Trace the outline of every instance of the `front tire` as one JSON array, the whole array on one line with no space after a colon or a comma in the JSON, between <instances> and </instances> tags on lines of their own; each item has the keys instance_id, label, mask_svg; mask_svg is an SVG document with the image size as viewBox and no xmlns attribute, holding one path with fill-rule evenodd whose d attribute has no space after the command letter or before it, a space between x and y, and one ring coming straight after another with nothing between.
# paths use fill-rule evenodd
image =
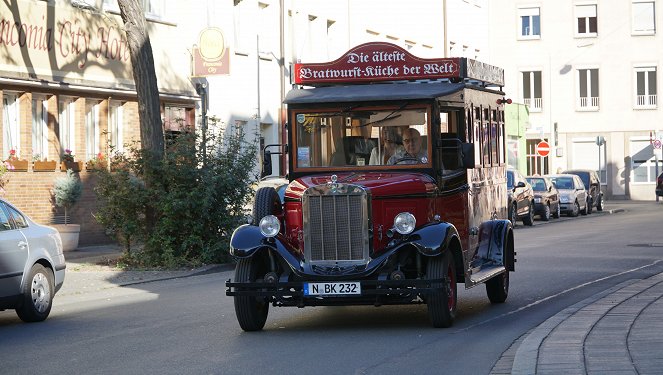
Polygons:
<instances>
[{"instance_id":1,"label":"front tire","mask_svg":"<svg viewBox=\"0 0 663 375\"><path fill-rule=\"evenodd\" d=\"M554 211L553 216L555 218L560 218L561 216L561 208L559 202L558 202L556 206L556 210Z\"/></svg>"},{"instance_id":2,"label":"front tire","mask_svg":"<svg viewBox=\"0 0 663 375\"><path fill-rule=\"evenodd\" d=\"M590 200L586 200L586 203L584 209L579 213L584 216L588 215L590 208Z\"/></svg>"},{"instance_id":3,"label":"front tire","mask_svg":"<svg viewBox=\"0 0 663 375\"><path fill-rule=\"evenodd\" d=\"M15 310L20 319L25 322L39 322L45 320L50 313L54 294L54 276L50 269L46 268L40 264L35 264L31 269L27 280L22 290L22 300L20 306Z\"/></svg>"},{"instance_id":4,"label":"front tire","mask_svg":"<svg viewBox=\"0 0 663 375\"><path fill-rule=\"evenodd\" d=\"M438 256L430 258L427 264L427 279L445 279L444 284L435 283L430 286L435 287L442 287L441 290L434 292L427 297L427 305L429 318L433 327L438 328L446 328L452 325L456 315L457 307L457 283L455 266L453 256L450 251L446 251Z\"/></svg>"},{"instance_id":5,"label":"front tire","mask_svg":"<svg viewBox=\"0 0 663 375\"><path fill-rule=\"evenodd\" d=\"M603 195L601 194L599 194L598 198L597 207L596 205L597 211L603 211Z\"/></svg>"},{"instance_id":6,"label":"front tire","mask_svg":"<svg viewBox=\"0 0 663 375\"><path fill-rule=\"evenodd\" d=\"M568 215L572 217L577 217L579 213L580 209L577 200L574 203L573 209L570 211Z\"/></svg>"},{"instance_id":7,"label":"front tire","mask_svg":"<svg viewBox=\"0 0 663 375\"><path fill-rule=\"evenodd\" d=\"M527 226L533 226L534 222L534 204L532 203L530 203L529 207L529 211L527 215L523 219L523 223Z\"/></svg>"},{"instance_id":8,"label":"front tire","mask_svg":"<svg viewBox=\"0 0 663 375\"><path fill-rule=\"evenodd\" d=\"M508 296L509 286L509 272L508 270L503 273L490 279L486 283L486 289L487 295L492 304L501 303L505 302Z\"/></svg>"},{"instance_id":9,"label":"front tire","mask_svg":"<svg viewBox=\"0 0 663 375\"><path fill-rule=\"evenodd\" d=\"M237 319L240 326L244 331L258 331L263 329L268 315L269 307L269 302L265 297L247 296L234 296L234 303ZM267 272L265 266L258 255L253 257L244 259L240 259L236 266L235 274L234 278L235 282L252 282L257 281L258 275L263 275Z\"/></svg>"},{"instance_id":10,"label":"front tire","mask_svg":"<svg viewBox=\"0 0 663 375\"><path fill-rule=\"evenodd\" d=\"M272 215L281 211L281 204L280 199L275 189L271 187L263 187L258 189L256 193L253 209L253 225L258 226L261 219L268 215Z\"/></svg>"},{"instance_id":11,"label":"front tire","mask_svg":"<svg viewBox=\"0 0 663 375\"><path fill-rule=\"evenodd\" d=\"M544 206L544 211L541 216L541 219L544 221L549 221L551 217L551 209L549 205L547 204L545 205Z\"/></svg>"}]
</instances>

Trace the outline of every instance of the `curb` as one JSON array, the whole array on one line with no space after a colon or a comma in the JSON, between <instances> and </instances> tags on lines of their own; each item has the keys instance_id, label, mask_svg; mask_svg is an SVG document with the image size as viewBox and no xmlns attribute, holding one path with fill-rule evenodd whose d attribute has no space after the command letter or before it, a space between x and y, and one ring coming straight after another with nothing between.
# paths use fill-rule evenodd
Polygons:
<instances>
[{"instance_id":1,"label":"curb","mask_svg":"<svg viewBox=\"0 0 663 375\"><path fill-rule=\"evenodd\" d=\"M159 276L152 278L148 280L143 280L124 282L119 283L115 286L119 287L150 283L152 282L169 280L203 275L208 274L216 273L233 270L235 265L229 264L214 264L201 267L184 274L159 277Z\"/></svg>"}]
</instances>

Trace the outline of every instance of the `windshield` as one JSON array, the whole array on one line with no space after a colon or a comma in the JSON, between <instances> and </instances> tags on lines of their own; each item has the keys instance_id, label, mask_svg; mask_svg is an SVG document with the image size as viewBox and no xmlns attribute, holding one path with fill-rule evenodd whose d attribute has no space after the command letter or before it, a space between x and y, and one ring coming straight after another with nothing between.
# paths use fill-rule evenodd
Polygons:
<instances>
[{"instance_id":1,"label":"windshield","mask_svg":"<svg viewBox=\"0 0 663 375\"><path fill-rule=\"evenodd\" d=\"M556 178L553 178L552 180L556 188L562 190L571 190L575 188L574 186L573 179L569 177L560 177Z\"/></svg>"},{"instance_id":2,"label":"windshield","mask_svg":"<svg viewBox=\"0 0 663 375\"><path fill-rule=\"evenodd\" d=\"M542 192L547 191L545 180L542 178L527 178L528 181L532 187L534 191L540 191Z\"/></svg>"},{"instance_id":3,"label":"windshield","mask_svg":"<svg viewBox=\"0 0 663 375\"><path fill-rule=\"evenodd\" d=\"M354 167L373 168L383 166L401 167L407 164L428 165L430 160L428 141L429 114L426 108L408 109L400 107L375 109L355 108L319 111L299 111L294 114L295 124L294 129L296 145L295 146L296 168L341 167Z\"/></svg>"}]
</instances>

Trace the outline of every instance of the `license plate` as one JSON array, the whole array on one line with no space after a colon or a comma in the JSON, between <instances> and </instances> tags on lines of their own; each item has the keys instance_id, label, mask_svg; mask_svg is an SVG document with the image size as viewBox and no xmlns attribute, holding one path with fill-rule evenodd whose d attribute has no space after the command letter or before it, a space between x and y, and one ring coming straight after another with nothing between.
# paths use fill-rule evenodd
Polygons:
<instances>
[{"instance_id":1,"label":"license plate","mask_svg":"<svg viewBox=\"0 0 663 375\"><path fill-rule=\"evenodd\" d=\"M360 282L325 282L321 283L304 283L304 296L332 296L355 295L361 295L361 287Z\"/></svg>"}]
</instances>

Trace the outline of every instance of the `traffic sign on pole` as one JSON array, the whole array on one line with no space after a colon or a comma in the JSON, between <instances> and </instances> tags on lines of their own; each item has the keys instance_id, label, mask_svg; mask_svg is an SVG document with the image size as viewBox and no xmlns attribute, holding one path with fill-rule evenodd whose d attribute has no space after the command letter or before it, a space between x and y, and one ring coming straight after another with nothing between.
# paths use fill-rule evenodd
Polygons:
<instances>
[{"instance_id":1,"label":"traffic sign on pole","mask_svg":"<svg viewBox=\"0 0 663 375\"><path fill-rule=\"evenodd\" d=\"M543 140L537 144L536 147L536 152L539 156L544 157L548 156L550 152L550 147L549 143Z\"/></svg>"}]
</instances>

